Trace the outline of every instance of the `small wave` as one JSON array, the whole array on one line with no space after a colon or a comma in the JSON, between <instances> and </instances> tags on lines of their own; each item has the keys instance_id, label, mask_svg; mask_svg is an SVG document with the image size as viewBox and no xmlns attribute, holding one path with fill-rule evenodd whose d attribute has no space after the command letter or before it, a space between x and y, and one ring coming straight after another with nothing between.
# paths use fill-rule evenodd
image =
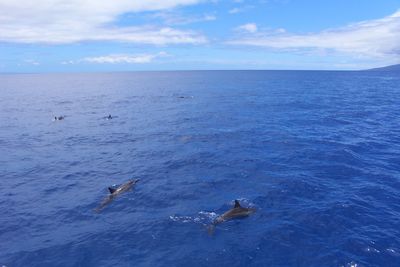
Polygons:
<instances>
[{"instance_id":1,"label":"small wave","mask_svg":"<svg viewBox=\"0 0 400 267\"><path fill-rule=\"evenodd\" d=\"M73 101L69 101L68 100L64 101L57 101L56 104L59 105L69 104L73 104Z\"/></svg>"},{"instance_id":2,"label":"small wave","mask_svg":"<svg viewBox=\"0 0 400 267\"><path fill-rule=\"evenodd\" d=\"M170 216L170 219L173 221L177 222L181 222L185 223L194 221L194 219L192 217L188 216L179 216L173 215L175 216Z\"/></svg>"},{"instance_id":3,"label":"small wave","mask_svg":"<svg viewBox=\"0 0 400 267\"><path fill-rule=\"evenodd\" d=\"M182 216L174 215L170 216L170 219L175 222L188 223L208 224L211 223L214 219L218 217L218 214L214 212L200 211L197 216Z\"/></svg>"},{"instance_id":4,"label":"small wave","mask_svg":"<svg viewBox=\"0 0 400 267\"><path fill-rule=\"evenodd\" d=\"M206 218L210 220L213 220L219 216L218 214L214 212L200 211L199 214L201 217Z\"/></svg>"},{"instance_id":5,"label":"small wave","mask_svg":"<svg viewBox=\"0 0 400 267\"><path fill-rule=\"evenodd\" d=\"M341 267L361 267L361 265L353 261L351 262L350 262L343 266Z\"/></svg>"},{"instance_id":6,"label":"small wave","mask_svg":"<svg viewBox=\"0 0 400 267\"><path fill-rule=\"evenodd\" d=\"M392 80L396 80L399 78L397 77L378 77L382 80L391 81Z\"/></svg>"},{"instance_id":7,"label":"small wave","mask_svg":"<svg viewBox=\"0 0 400 267\"><path fill-rule=\"evenodd\" d=\"M367 252L372 253L380 253L380 250L377 249L372 247L368 247L364 250Z\"/></svg>"},{"instance_id":8,"label":"small wave","mask_svg":"<svg viewBox=\"0 0 400 267\"><path fill-rule=\"evenodd\" d=\"M393 248L387 248L386 251L387 252L391 255L393 256L400 257L400 250Z\"/></svg>"}]
</instances>

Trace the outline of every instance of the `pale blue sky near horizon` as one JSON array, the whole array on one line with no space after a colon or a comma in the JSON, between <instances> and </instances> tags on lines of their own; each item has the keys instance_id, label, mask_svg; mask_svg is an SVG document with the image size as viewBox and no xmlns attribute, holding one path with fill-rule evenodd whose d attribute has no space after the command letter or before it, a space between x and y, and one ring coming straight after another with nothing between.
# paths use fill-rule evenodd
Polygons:
<instances>
[{"instance_id":1,"label":"pale blue sky near horizon","mask_svg":"<svg viewBox=\"0 0 400 267\"><path fill-rule=\"evenodd\" d=\"M165 70L218 70L241 69L346 70L364 69L400 63L400 0L367 1L363 0L196 0L135 1L131 0L98 1L92 0L38 0L33 3L26 1L0 0L0 72L75 72L98 71Z\"/></svg>"}]
</instances>

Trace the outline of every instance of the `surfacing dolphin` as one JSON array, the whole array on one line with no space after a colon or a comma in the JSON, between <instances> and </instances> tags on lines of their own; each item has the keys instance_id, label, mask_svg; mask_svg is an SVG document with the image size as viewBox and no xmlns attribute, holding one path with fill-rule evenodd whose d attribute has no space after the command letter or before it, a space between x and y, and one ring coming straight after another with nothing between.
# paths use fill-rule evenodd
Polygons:
<instances>
[{"instance_id":1,"label":"surfacing dolphin","mask_svg":"<svg viewBox=\"0 0 400 267\"><path fill-rule=\"evenodd\" d=\"M110 114L107 116L103 117L103 119L110 120L116 118L118 118L118 116L113 116Z\"/></svg>"},{"instance_id":2,"label":"surfacing dolphin","mask_svg":"<svg viewBox=\"0 0 400 267\"><path fill-rule=\"evenodd\" d=\"M95 210L96 212L100 212L103 209L109 204L118 196L123 193L131 190L135 184L140 180L138 179L134 180L131 180L120 186L116 188L108 187L108 189L110 193Z\"/></svg>"},{"instance_id":3,"label":"surfacing dolphin","mask_svg":"<svg viewBox=\"0 0 400 267\"><path fill-rule=\"evenodd\" d=\"M208 228L208 232L211 236L214 233L216 225L220 224L221 223L232 219L243 218L248 216L254 213L257 210L254 208L245 208L241 206L238 200L235 200L235 202L234 207L223 214L217 217L213 222Z\"/></svg>"},{"instance_id":4,"label":"surfacing dolphin","mask_svg":"<svg viewBox=\"0 0 400 267\"><path fill-rule=\"evenodd\" d=\"M54 121L56 121L59 120L57 121L64 120L66 116L58 116L60 117L55 116L54 119Z\"/></svg>"}]
</instances>

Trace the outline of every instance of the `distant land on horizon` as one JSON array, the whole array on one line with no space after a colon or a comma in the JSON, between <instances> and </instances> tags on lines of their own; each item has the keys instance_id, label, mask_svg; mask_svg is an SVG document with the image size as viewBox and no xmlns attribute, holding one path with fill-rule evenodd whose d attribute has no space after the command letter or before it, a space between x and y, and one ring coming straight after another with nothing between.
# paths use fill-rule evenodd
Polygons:
<instances>
[{"instance_id":1,"label":"distant land on horizon","mask_svg":"<svg viewBox=\"0 0 400 267\"><path fill-rule=\"evenodd\" d=\"M377 68L369 69L366 71L400 71L400 64L395 64L397 65L393 65Z\"/></svg>"}]
</instances>

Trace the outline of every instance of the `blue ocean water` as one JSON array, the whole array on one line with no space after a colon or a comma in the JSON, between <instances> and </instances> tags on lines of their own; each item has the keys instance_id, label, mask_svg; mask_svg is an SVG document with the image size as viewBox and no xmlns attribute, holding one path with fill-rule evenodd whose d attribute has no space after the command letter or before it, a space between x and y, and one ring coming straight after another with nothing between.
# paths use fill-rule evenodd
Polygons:
<instances>
[{"instance_id":1,"label":"blue ocean water","mask_svg":"<svg viewBox=\"0 0 400 267\"><path fill-rule=\"evenodd\" d=\"M387 72L241 71L205 71L201 72L156 72L81 74L32 74L0 75L0 209L0 266L320 266L400 266L400 74ZM248 218L229 221L217 226L213 236L207 234L206 225L231 207L236 198L244 205L255 207L258 211ZM100 213L92 212L108 193L107 186L123 183L132 178L141 178L135 188L116 199ZM66 115L63 121L52 121L54 116ZM115 116L111 121L103 118L109 114Z\"/></svg>"}]
</instances>

